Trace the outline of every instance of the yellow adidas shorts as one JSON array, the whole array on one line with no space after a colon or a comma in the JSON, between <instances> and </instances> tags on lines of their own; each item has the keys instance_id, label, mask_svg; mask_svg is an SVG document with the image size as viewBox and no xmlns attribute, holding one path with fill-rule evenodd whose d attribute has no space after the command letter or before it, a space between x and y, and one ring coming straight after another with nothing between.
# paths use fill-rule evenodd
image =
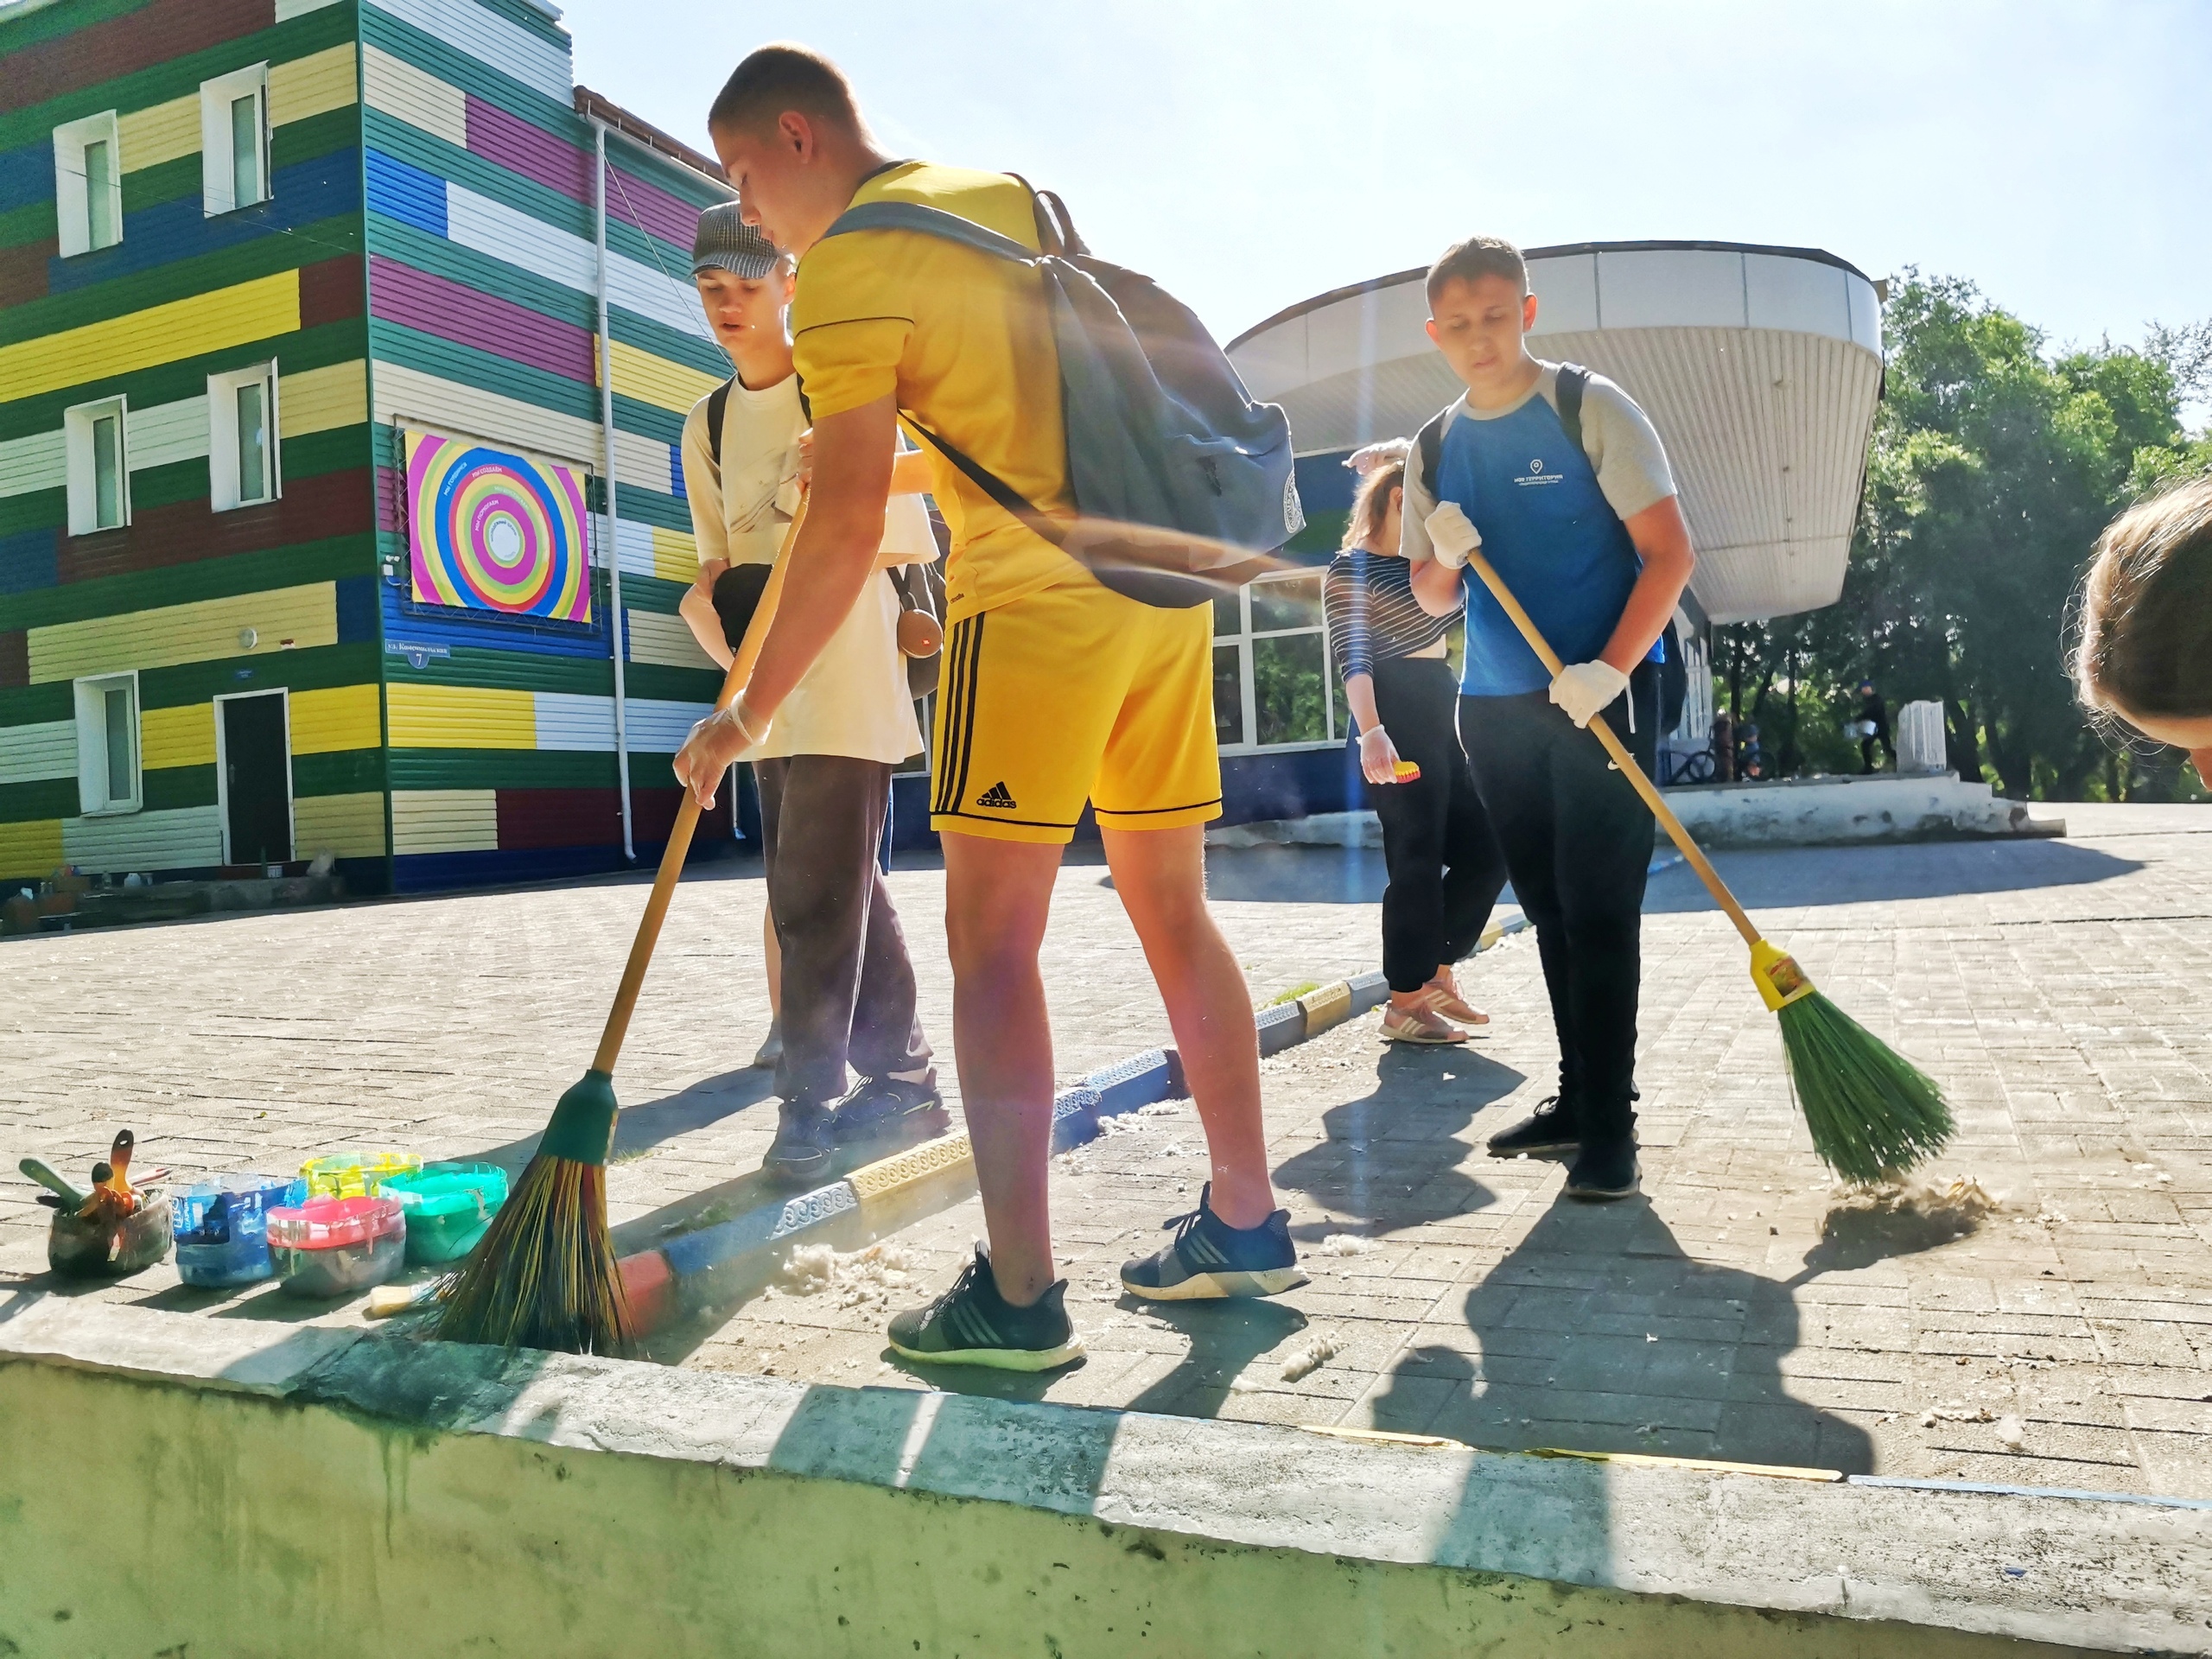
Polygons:
<instances>
[{"instance_id":1,"label":"yellow adidas shorts","mask_svg":"<svg viewBox=\"0 0 2212 1659\"><path fill-rule=\"evenodd\" d=\"M1001 840L1067 843L1088 799L1102 826L1122 830L1165 829L1208 822L1221 812L1220 774L1212 706L1212 607L1160 610L1084 581L1046 588L956 622L946 638L934 730L931 829Z\"/></svg>"}]
</instances>

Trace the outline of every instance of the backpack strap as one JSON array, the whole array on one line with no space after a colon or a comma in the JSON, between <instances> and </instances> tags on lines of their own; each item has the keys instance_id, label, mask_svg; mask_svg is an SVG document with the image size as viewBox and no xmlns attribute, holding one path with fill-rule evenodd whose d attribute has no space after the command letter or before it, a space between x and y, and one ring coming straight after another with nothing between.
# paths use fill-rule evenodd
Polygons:
<instances>
[{"instance_id":1,"label":"backpack strap","mask_svg":"<svg viewBox=\"0 0 2212 1659\"><path fill-rule=\"evenodd\" d=\"M1585 454L1581 416L1584 396L1592 372L1580 365L1562 362L1559 366L1555 385L1557 416L1575 449Z\"/></svg>"},{"instance_id":2,"label":"backpack strap","mask_svg":"<svg viewBox=\"0 0 2212 1659\"><path fill-rule=\"evenodd\" d=\"M1436 484L1443 429L1449 412L1448 405L1423 425L1416 435L1415 446L1421 462L1420 480L1433 500L1437 498Z\"/></svg>"},{"instance_id":3,"label":"backpack strap","mask_svg":"<svg viewBox=\"0 0 2212 1659\"><path fill-rule=\"evenodd\" d=\"M734 375L718 386L709 395L705 413L708 444L711 456L719 473L721 461L722 429L730 390L735 380Z\"/></svg>"},{"instance_id":4,"label":"backpack strap","mask_svg":"<svg viewBox=\"0 0 2212 1659\"><path fill-rule=\"evenodd\" d=\"M903 416L908 426L949 461L995 503L1038 536L1057 548L1065 545L1065 530L1001 479L908 415Z\"/></svg>"},{"instance_id":5,"label":"backpack strap","mask_svg":"<svg viewBox=\"0 0 2212 1659\"><path fill-rule=\"evenodd\" d=\"M1041 256L1019 242L954 213L923 204L900 201L876 201L848 207L823 233L823 238L867 230L903 230L935 237L1014 263L1033 264Z\"/></svg>"}]
</instances>

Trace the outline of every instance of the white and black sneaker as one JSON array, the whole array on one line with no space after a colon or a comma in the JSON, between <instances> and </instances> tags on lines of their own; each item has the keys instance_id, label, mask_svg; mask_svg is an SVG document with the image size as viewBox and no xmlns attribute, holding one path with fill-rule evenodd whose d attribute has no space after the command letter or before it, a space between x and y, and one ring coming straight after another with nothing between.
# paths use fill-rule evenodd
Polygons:
<instances>
[{"instance_id":1,"label":"white and black sneaker","mask_svg":"<svg viewBox=\"0 0 2212 1659\"><path fill-rule=\"evenodd\" d=\"M1134 1296L1150 1300L1178 1300L1275 1295L1307 1283L1308 1276L1297 1266L1295 1249L1288 1235L1288 1211L1278 1210L1255 1228L1240 1230L1229 1227L1211 1210L1209 1182L1202 1190L1198 1208L1163 1224L1178 1230L1170 1243L1152 1255L1125 1263L1120 1274L1124 1290Z\"/></svg>"},{"instance_id":2,"label":"white and black sneaker","mask_svg":"<svg viewBox=\"0 0 2212 1659\"><path fill-rule=\"evenodd\" d=\"M1011 1306L1000 1294L987 1253L979 1244L973 1261L949 1291L925 1307L899 1313L889 1321L888 1345L906 1359L931 1363L976 1365L1016 1371L1044 1371L1080 1358L1084 1349L1064 1308L1066 1281L1055 1281L1033 1304L1024 1307Z\"/></svg>"}]
</instances>

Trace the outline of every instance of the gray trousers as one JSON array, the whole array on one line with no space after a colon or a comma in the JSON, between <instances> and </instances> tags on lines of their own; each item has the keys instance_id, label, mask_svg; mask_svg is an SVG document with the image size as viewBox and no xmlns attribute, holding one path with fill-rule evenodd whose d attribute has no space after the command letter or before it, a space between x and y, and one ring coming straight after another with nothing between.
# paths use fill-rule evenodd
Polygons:
<instances>
[{"instance_id":1,"label":"gray trousers","mask_svg":"<svg viewBox=\"0 0 2212 1659\"><path fill-rule=\"evenodd\" d=\"M893 767L889 764L836 756L799 755L755 762L769 898L782 957L782 1054L774 1079L777 1093L788 1101L827 1104L846 1092L848 1064L868 1079L925 1070L932 1056L918 1020L915 980L897 914L875 855L884 827Z\"/></svg>"}]
</instances>

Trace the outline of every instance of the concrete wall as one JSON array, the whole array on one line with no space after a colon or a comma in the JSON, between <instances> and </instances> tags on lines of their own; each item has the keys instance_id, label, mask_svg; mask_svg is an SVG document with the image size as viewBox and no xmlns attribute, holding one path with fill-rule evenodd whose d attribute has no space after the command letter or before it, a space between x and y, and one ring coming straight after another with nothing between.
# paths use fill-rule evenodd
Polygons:
<instances>
[{"instance_id":1,"label":"concrete wall","mask_svg":"<svg viewBox=\"0 0 2212 1659\"><path fill-rule=\"evenodd\" d=\"M677 1372L650 1365L476 1350L22 1296L0 1306L0 1653L16 1655L693 1654L979 1655L1571 1653L1598 1656L1985 1656L2102 1648L2204 1651L2212 1516L2185 1510L1916 1492L1345 1440L1287 1429Z\"/></svg>"}]
</instances>

